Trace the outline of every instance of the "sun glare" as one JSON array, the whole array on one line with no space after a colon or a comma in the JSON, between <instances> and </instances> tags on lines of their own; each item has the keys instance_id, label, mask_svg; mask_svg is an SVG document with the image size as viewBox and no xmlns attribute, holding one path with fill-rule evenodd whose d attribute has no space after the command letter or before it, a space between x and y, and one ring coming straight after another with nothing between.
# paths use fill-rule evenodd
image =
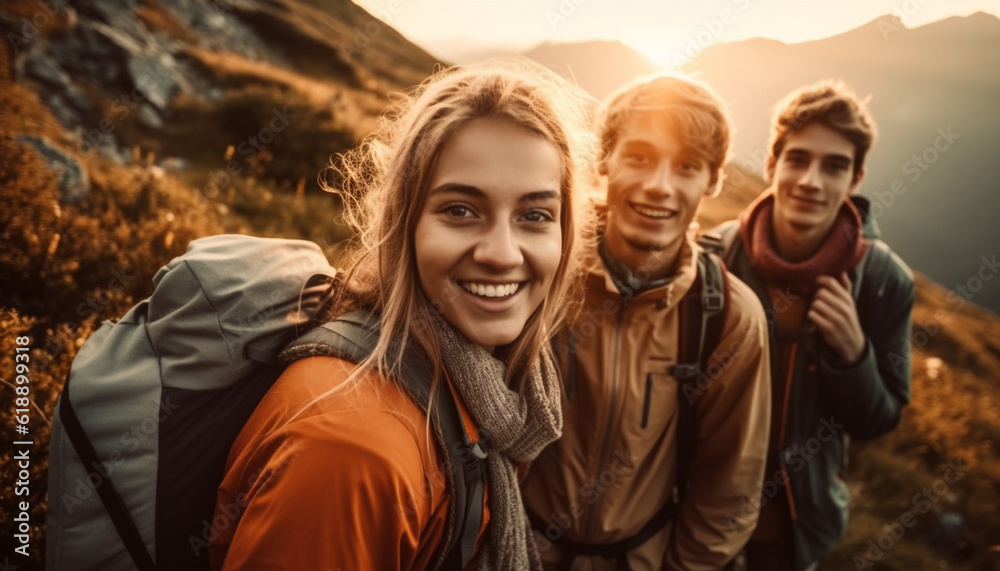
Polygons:
<instances>
[{"instance_id":1,"label":"sun glare","mask_svg":"<svg viewBox=\"0 0 1000 571\"><path fill-rule=\"evenodd\" d=\"M684 63L683 58L683 53L676 50L666 41L662 39L646 38L628 40L624 42L630 47L638 51L652 64L661 70L666 71L670 71L678 69Z\"/></svg>"}]
</instances>

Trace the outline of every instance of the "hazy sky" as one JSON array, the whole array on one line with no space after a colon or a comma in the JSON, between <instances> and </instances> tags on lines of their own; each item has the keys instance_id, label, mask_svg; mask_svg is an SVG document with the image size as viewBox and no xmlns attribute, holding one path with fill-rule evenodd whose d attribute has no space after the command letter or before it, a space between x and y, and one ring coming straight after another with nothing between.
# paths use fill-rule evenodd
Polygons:
<instances>
[{"instance_id":1,"label":"hazy sky","mask_svg":"<svg viewBox=\"0 0 1000 571\"><path fill-rule=\"evenodd\" d=\"M575 41L593 39L618 39L642 51L656 63L669 63L670 55L693 42L702 49L714 43L758 37L767 37L791 43L823 38L849 30L887 14L896 13L909 28L952 16L984 11L1000 16L1000 0L706 0L700 1L658 0L353 0L435 55L448 58L485 49L501 47L522 51L544 41Z\"/></svg>"}]
</instances>

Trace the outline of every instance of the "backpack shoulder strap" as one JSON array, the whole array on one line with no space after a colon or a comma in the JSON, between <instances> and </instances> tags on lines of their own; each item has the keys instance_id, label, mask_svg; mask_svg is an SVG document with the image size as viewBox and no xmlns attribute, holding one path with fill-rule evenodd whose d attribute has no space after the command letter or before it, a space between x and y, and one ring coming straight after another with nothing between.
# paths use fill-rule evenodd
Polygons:
<instances>
[{"instance_id":1,"label":"backpack shoulder strap","mask_svg":"<svg viewBox=\"0 0 1000 571\"><path fill-rule=\"evenodd\" d=\"M689 485L690 467L693 458L696 429L694 418L695 404L699 390L697 383L706 376L709 359L720 343L730 304L730 294L728 278L724 264L717 254L702 250L698 259L698 274L694 283L680 303L679 307L678 346L678 362L671 367L670 373L678 380L678 403L679 415L677 453L677 468L675 482L674 499L677 504Z\"/></svg>"},{"instance_id":2,"label":"backpack shoulder strap","mask_svg":"<svg viewBox=\"0 0 1000 571\"><path fill-rule=\"evenodd\" d=\"M738 248L741 242L738 238L739 220L730 220L700 235L698 239L698 243L703 249L720 257L727 266L732 266L736 256Z\"/></svg>"},{"instance_id":3,"label":"backpack shoulder strap","mask_svg":"<svg viewBox=\"0 0 1000 571\"><path fill-rule=\"evenodd\" d=\"M890 272L889 269L892 263L893 254L886 243L879 239L873 239L868 251L859 264L855 268L855 279L852 285L855 302L859 301L862 287L865 282L871 282L876 297L880 298L884 296Z\"/></svg>"},{"instance_id":4,"label":"backpack shoulder strap","mask_svg":"<svg viewBox=\"0 0 1000 571\"><path fill-rule=\"evenodd\" d=\"M156 571L156 565L146 546L136 525L118 490L107 473L102 473L102 477L95 488L111 519L135 565L141 571ZM58 413L71 443L84 466L99 466L103 465L93 444L87 435L72 404L70 389L70 381L71 373L68 372L60 400Z\"/></svg>"},{"instance_id":5,"label":"backpack shoulder strap","mask_svg":"<svg viewBox=\"0 0 1000 571\"><path fill-rule=\"evenodd\" d=\"M415 351L405 350L402 359L402 373L396 381L401 383L405 391L422 409L430 411L432 421L441 431L450 453L453 488L450 513L454 523L448 545L441 545L439 561L444 560L443 569L464 570L473 556L482 519L485 481L486 437L472 444L458 407L449 390L438 390L432 395L432 369L428 360ZM376 347L380 335L378 318L366 311L354 311L341 316L302 336L282 351L280 358L284 363L311 355L326 355L340 357L357 363L368 357ZM400 348L396 345L390 347L390 359Z\"/></svg>"}]
</instances>

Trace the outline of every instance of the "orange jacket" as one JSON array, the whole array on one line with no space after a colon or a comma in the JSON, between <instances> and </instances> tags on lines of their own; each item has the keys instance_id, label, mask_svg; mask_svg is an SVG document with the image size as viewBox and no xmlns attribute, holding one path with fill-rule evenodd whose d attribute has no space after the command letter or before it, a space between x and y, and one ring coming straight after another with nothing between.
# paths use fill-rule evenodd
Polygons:
<instances>
[{"instance_id":1,"label":"orange jacket","mask_svg":"<svg viewBox=\"0 0 1000 571\"><path fill-rule=\"evenodd\" d=\"M697 276L697 244L690 232L678 262L677 273L670 284L643 292L625 303L595 251L590 259L584 309L571 327L577 341L575 397L570 401L568 389L563 390L564 429L562 438L546 449L532 464L524 486L524 501L529 510L552 525L537 536L542 558L549 568L562 557L554 540L563 537L578 543L607 544L633 537L671 499L675 480L678 406L677 381L666 372L677 359L678 305ZM709 377L701 384L695 407L696 442L690 467L691 483L672 522L629 555L631 569L715 570L734 557L747 541L756 523L757 512L744 513L744 504L757 500L763 476L769 431L770 384L766 319L756 295L743 283L729 275L731 291L729 312L718 348L708 362ZM615 569L617 562L613 558L577 557L573 570Z\"/></svg>"},{"instance_id":2,"label":"orange jacket","mask_svg":"<svg viewBox=\"0 0 1000 571\"><path fill-rule=\"evenodd\" d=\"M334 357L309 357L291 364L261 401L231 448L209 536L213 570L253 570L300 569L307 570L424 569L432 566L446 530L449 505L445 471L424 414L399 386L372 372L350 389L336 393L302 411L304 404L342 383L357 365ZM459 403L471 439L480 438L469 415ZM489 518L484 506L484 519L478 542L483 542Z\"/></svg>"}]
</instances>

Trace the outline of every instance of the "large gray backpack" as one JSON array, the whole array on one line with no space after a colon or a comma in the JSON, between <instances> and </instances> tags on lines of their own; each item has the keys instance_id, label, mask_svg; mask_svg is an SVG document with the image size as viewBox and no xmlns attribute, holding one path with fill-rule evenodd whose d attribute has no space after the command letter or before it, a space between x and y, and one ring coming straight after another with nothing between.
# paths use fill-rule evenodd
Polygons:
<instances>
[{"instance_id":1,"label":"large gray backpack","mask_svg":"<svg viewBox=\"0 0 1000 571\"><path fill-rule=\"evenodd\" d=\"M154 293L115 322L105 322L81 348L72 366L55 413L51 435L46 557L48 570L208 570L208 544L220 527L236 523L212 521L216 495L230 447L251 412L283 370L275 355L295 340L357 362L369 354L379 336L377 320L363 314L345 316L320 327L311 318L332 292L336 274L318 247L311 242L225 235L193 240L187 253L171 261L154 276ZM482 515L482 458L467 453L472 462L455 462L449 482L456 506L453 538L440 554L456 568L468 562ZM450 443L473 450L454 403L438 390L433 419ZM429 403L430 372L408 354L403 385L418 403Z\"/></svg>"}]
</instances>

